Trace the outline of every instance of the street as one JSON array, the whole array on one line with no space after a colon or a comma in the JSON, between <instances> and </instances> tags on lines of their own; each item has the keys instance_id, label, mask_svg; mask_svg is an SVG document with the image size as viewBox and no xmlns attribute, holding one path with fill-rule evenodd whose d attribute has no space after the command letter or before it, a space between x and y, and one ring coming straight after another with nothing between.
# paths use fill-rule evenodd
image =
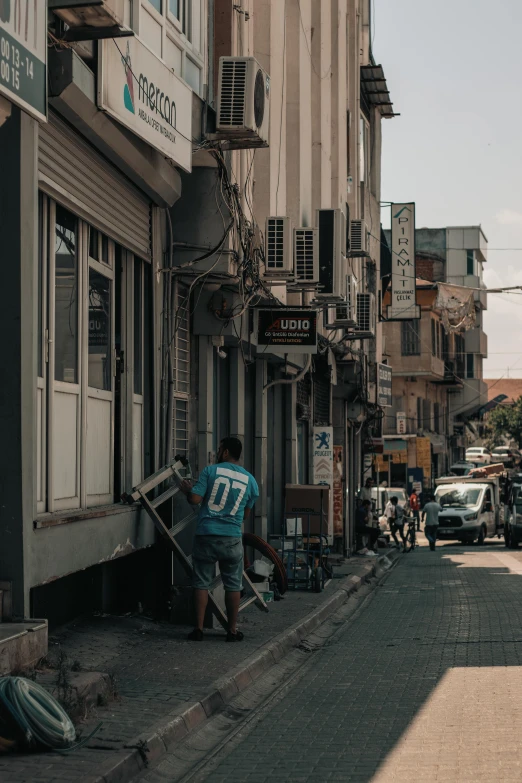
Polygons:
<instances>
[{"instance_id":1,"label":"street","mask_svg":"<svg viewBox=\"0 0 522 783\"><path fill-rule=\"evenodd\" d=\"M383 783L387 781L519 781L522 776L522 713L519 697L522 681L522 631L521 626L522 554L505 550L503 540L489 539L484 547L444 543L431 553L421 533L422 547L405 555L339 632L319 651L314 653L295 683L270 702L270 706L211 757L208 763L186 779L216 783L234 782L261 783L277 780L300 782L339 781ZM148 781L172 780L168 758L142 777Z\"/></svg>"}]
</instances>

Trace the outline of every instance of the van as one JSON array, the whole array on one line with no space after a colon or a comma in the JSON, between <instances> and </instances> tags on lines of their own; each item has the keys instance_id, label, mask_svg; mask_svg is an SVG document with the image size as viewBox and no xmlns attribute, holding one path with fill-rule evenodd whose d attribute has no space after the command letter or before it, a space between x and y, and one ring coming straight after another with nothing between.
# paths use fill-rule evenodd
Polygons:
<instances>
[{"instance_id":1,"label":"van","mask_svg":"<svg viewBox=\"0 0 522 783\"><path fill-rule=\"evenodd\" d=\"M499 479L483 480L471 479L457 480L443 479L436 481L438 485L435 492L435 502L439 503L443 510L439 514L439 524L437 538L441 540L457 540L463 543L471 543L475 541L483 545L485 538L497 535L499 528Z\"/></svg>"}]
</instances>

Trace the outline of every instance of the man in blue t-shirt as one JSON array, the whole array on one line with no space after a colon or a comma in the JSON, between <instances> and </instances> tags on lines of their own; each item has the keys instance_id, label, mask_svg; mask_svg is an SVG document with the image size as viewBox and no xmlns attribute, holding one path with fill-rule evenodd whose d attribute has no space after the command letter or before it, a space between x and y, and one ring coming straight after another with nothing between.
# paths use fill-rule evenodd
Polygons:
<instances>
[{"instance_id":1,"label":"man in blue t-shirt","mask_svg":"<svg viewBox=\"0 0 522 783\"><path fill-rule=\"evenodd\" d=\"M196 530L192 555L194 599L196 616L196 627L188 636L189 640L198 641L203 640L203 623L208 600L208 590L215 576L215 564L219 564L224 589L228 623L227 642L242 641L244 635L236 629L242 585L243 564L242 521L249 516L259 494L258 486L253 476L238 464L242 451L241 440L228 436L220 442L216 463L203 469L194 487L185 481L182 487L191 505L201 504Z\"/></svg>"}]
</instances>

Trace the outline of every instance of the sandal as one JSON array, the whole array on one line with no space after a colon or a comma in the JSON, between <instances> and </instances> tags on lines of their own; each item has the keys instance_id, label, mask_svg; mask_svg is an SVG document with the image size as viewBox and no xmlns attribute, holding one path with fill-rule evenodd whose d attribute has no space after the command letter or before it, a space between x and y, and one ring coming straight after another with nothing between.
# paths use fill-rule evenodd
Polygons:
<instances>
[{"instance_id":1,"label":"sandal","mask_svg":"<svg viewBox=\"0 0 522 783\"><path fill-rule=\"evenodd\" d=\"M237 630L234 634L230 631L227 632L226 641L229 642L239 642L243 640L244 639L244 635L241 631Z\"/></svg>"},{"instance_id":2,"label":"sandal","mask_svg":"<svg viewBox=\"0 0 522 783\"><path fill-rule=\"evenodd\" d=\"M203 641L204 637L203 635L203 631L197 628L195 628L192 632L187 635L187 640L194 641Z\"/></svg>"}]
</instances>

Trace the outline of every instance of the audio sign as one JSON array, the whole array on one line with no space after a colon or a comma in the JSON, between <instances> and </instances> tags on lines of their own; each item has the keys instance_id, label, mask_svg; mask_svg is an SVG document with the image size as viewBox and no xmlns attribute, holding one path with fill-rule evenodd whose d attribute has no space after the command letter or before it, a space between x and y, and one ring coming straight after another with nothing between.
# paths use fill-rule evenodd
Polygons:
<instances>
[{"instance_id":1,"label":"audio sign","mask_svg":"<svg viewBox=\"0 0 522 783\"><path fill-rule=\"evenodd\" d=\"M288 353L317 353L317 311L305 310L274 309L267 310L257 310L257 342L260 347L266 346L273 353L283 354Z\"/></svg>"}]
</instances>

